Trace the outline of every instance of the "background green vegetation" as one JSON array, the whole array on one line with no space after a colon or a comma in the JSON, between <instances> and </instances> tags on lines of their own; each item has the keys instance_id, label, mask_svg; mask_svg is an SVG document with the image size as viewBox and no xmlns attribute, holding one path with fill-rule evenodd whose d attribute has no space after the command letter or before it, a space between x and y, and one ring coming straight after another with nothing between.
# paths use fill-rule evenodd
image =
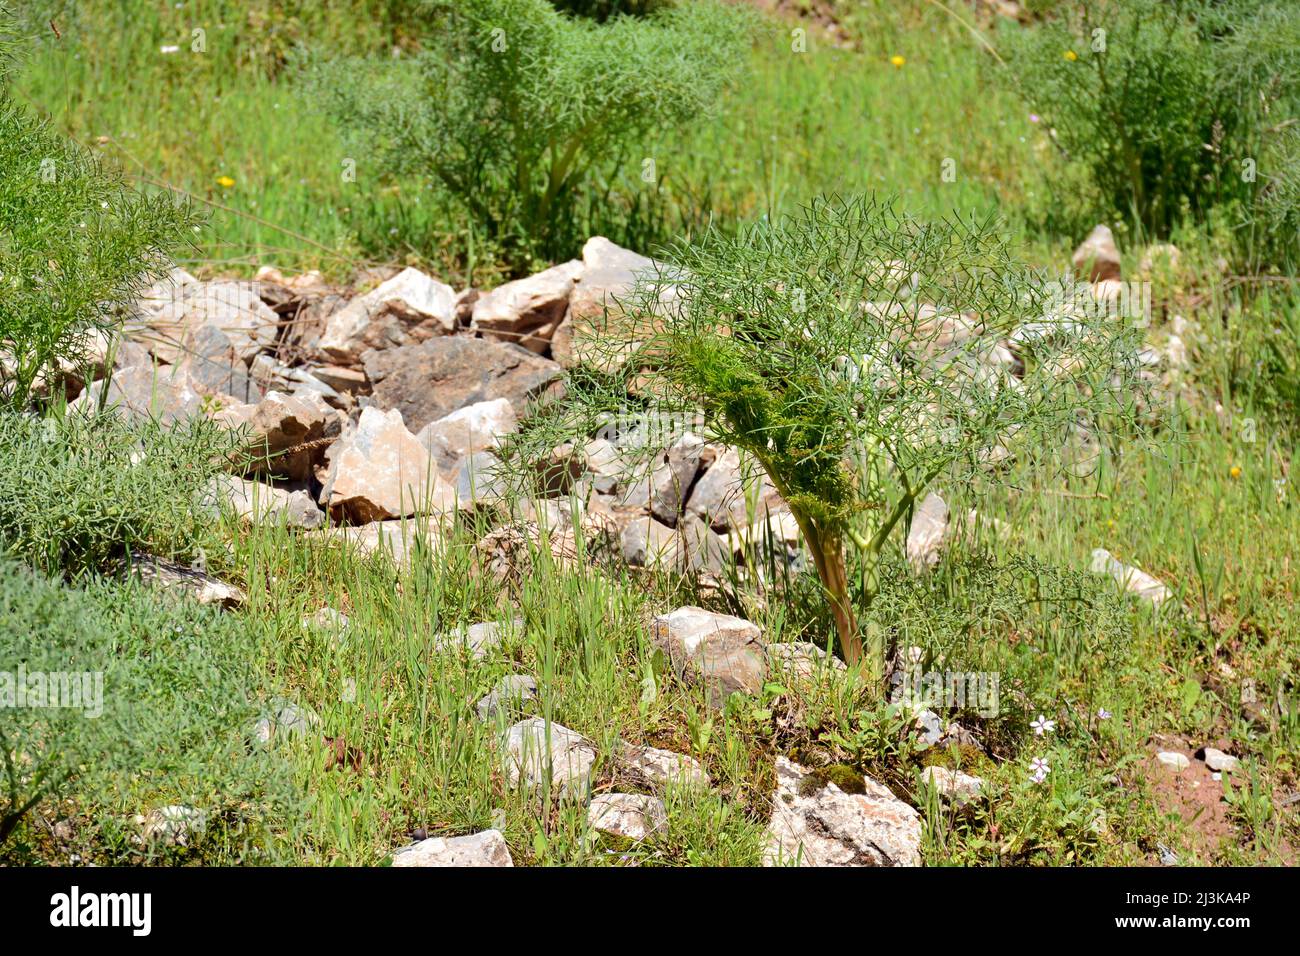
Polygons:
<instances>
[{"instance_id":1,"label":"background green vegetation","mask_svg":"<svg viewBox=\"0 0 1300 956\"><path fill-rule=\"evenodd\" d=\"M150 456L141 477L93 474L109 435L57 426L58 465L42 457L43 423L5 423L0 536L22 560L77 579L78 590L10 563L0 566L0 640L7 658L36 645L104 664L124 708L101 731L132 730L145 752L107 761L78 760L104 740L71 728L61 764L81 771L64 790L37 803L0 850L5 861L66 862L70 844L52 835L56 821L72 822L78 858L99 863L160 859L131 841L131 815L168 802L207 807L216 822L202 842L168 861L378 864L414 830L453 835L492 825L501 809L517 863L749 864L758 861L775 752L867 770L924 808L927 864L1149 864L1168 846L1186 863L1293 863L1300 832L1289 796L1299 787L1300 531L1291 472L1300 420L1300 306L1290 277L1241 274L1239 219L1216 208L1165 225L1183 257L1156 275L1157 339L1174 313L1191 319L1191 372L1174 382L1175 407L1153 442L1107 448L1099 471L1083 479L1019 472L993 500L967 501L945 486L954 513L974 504L1012 525L1011 537L955 547L927 577L913 578L895 549L886 554L871 618L930 665L1001 671L1004 681L1000 716L952 714L984 736L992 760L961 749L921 752L875 689L834 677L812 694L773 684L718 714L671 679L647 642L647 616L690 601L745 614L776 638L824 641L833 627L810 574L791 574L768 591L702 590L691 580L547 564L513 589L474 572L471 550L480 528L456 528L437 557L418 555L409 573L271 528L192 525L166 497L211 459L177 452L173 468ZM439 14L438 5L392 0L50 3L24 6L33 47L14 97L151 189L165 182L190 192L212 217L183 265L225 273L272 263L348 276L364 261L416 262L450 281L489 283L511 268L465 214L397 168L343 182L344 134L299 86L299 47L314 56L413 55ZM1119 213L1083 164L1065 157L996 68L969 23L1002 49L1002 35L966 5L876 2L807 4L805 21L765 20L715 120L644 143L660 174L652 188L630 169L596 176L582 227L643 251L672 235L790 210L820 192L897 194L907 211L926 218L958 210L1002 215L1008 241L1032 262L1058 269L1097 218ZM508 668L538 677L542 713L590 737L607 759L620 739L669 747L702 759L716 783L709 795L670 794L670 837L636 849L589 836L580 807L530 803L506 789L472 705ZM226 616L168 604L96 576L130 542L184 555L217 534L232 550L210 549L210 567L249 591L249 608ZM1245 768L1228 795L1229 834L1221 843L1162 802L1145 760L1163 736L1229 741ZM1162 578L1184 608L1157 614L1126 602L1084 568L1098 545ZM482 663L433 655L432 636L460 625L519 614L524 621L500 660ZM322 732L261 753L246 740L251 720L280 693L320 713ZM917 781L922 766L936 761L973 770L989 780L989 801L956 811L927 800ZM343 635L303 626L302 618L328 604L352 619ZM1135 274L1144 234L1115 221L1127 275ZM1054 769L1043 785L1029 782L1028 759L1045 755ZM1028 729L1040 712L1059 724L1046 741ZM162 437L131 431L119 440L164 449ZM191 53L192 29L206 30L206 53ZM806 27L807 52L793 53L796 27ZM946 158L955 159L955 182L940 177ZM1034 17L1064 5L1030 3Z\"/></svg>"}]
</instances>

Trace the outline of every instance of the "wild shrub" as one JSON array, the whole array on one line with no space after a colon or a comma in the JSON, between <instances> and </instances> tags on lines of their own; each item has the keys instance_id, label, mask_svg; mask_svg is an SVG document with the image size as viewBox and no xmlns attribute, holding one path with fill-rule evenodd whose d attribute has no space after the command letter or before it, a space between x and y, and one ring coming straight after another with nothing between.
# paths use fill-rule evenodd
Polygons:
<instances>
[{"instance_id":1,"label":"wild shrub","mask_svg":"<svg viewBox=\"0 0 1300 956\"><path fill-rule=\"evenodd\" d=\"M1131 323L1083 309L1042 310L1036 279L1016 266L992 221L918 221L877 200L818 199L794 216L748 224L729 234L715 229L663 252L667 263L622 307L631 313L601 329L599 364L631 349L620 381L574 390L570 410L555 413L559 429L588 429L634 391L650 415L697 421L708 438L740 448L756 460L793 511L833 612L840 645L849 661L865 660L878 675L885 656L884 635L876 632L865 647L852 594L868 606L878 591L877 568L891 538L937 479L973 487L999 480L998 463L1013 455L1048 464L1074 428L1132 417L1135 331ZM864 579L856 590L849 582L845 546L858 550ZM1024 368L998 343L1015 333ZM543 444L556 436L537 430Z\"/></svg>"},{"instance_id":2,"label":"wild shrub","mask_svg":"<svg viewBox=\"0 0 1300 956\"><path fill-rule=\"evenodd\" d=\"M1278 225L1282 188L1276 185L1266 213L1259 203L1269 184L1280 180L1286 167L1277 153L1278 137L1295 121L1300 86L1300 11L1293 5L1261 0L1129 0L1099 3L1074 1L1057 6L1054 17L1034 27L1006 32L1008 61L1019 90L1068 156L1088 169L1104 217L1115 213L1154 236L1166 236L1184 217L1203 224L1215 207L1230 208L1250 239L1246 255L1277 257L1294 253L1295 229L1249 230L1249 223Z\"/></svg>"},{"instance_id":3,"label":"wild shrub","mask_svg":"<svg viewBox=\"0 0 1300 956\"><path fill-rule=\"evenodd\" d=\"M24 407L43 375L53 375L60 366L82 366L90 360L87 349L93 333L113 328L112 304L130 299L148 279L164 270L170 254L188 239L194 218L189 208L165 194L145 195L128 187L120 173L106 168L93 154L61 136L14 99L6 86L16 45L13 19L0 7L0 406Z\"/></svg>"},{"instance_id":4,"label":"wild shrub","mask_svg":"<svg viewBox=\"0 0 1300 956\"><path fill-rule=\"evenodd\" d=\"M91 862L136 862L165 848L139 842L140 832L131 817L161 806L187 805L204 814L204 834L185 851L215 862L269 862L288 854L280 839L293 833L301 818L290 772L278 754L249 747L250 732L264 704L256 681L257 627L224 613L185 602L162 602L140 587L93 581L72 588L0 556L0 861L66 863L66 855L53 856L41 831L23 824L35 810L51 825L67 813L75 852Z\"/></svg>"},{"instance_id":5,"label":"wild shrub","mask_svg":"<svg viewBox=\"0 0 1300 956\"><path fill-rule=\"evenodd\" d=\"M605 23L562 15L545 0L467 0L449 7L442 36L424 38L428 48L408 62L348 61L315 69L316 88L343 127L363 133L369 161L357 175L410 172L428 176L469 218L479 236L498 245L517 268L528 265L532 259L571 256L580 231L575 217L596 198L590 191L594 175L634 164L639 175L644 156L638 149L650 134L691 124L712 111L727 80L734 75L745 41L744 16L707 0L660 10L645 18L617 17Z\"/></svg>"},{"instance_id":6,"label":"wild shrub","mask_svg":"<svg viewBox=\"0 0 1300 956\"><path fill-rule=\"evenodd\" d=\"M196 495L220 469L222 456L232 450L229 437L204 419L178 426L164 426L148 420L125 420L107 412L88 418L71 412L62 418L0 413L0 551L48 572L76 575L101 569L134 547L168 555L190 556L205 538L205 519L195 506Z\"/></svg>"}]
</instances>

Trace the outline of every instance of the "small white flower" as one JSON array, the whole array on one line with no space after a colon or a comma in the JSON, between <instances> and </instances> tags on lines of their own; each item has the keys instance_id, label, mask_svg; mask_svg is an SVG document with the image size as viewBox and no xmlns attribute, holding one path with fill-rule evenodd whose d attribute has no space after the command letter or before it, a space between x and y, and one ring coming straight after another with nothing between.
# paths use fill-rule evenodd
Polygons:
<instances>
[{"instance_id":1,"label":"small white flower","mask_svg":"<svg viewBox=\"0 0 1300 956\"><path fill-rule=\"evenodd\" d=\"M1040 713L1035 720L1031 722L1031 726L1036 736L1041 736L1053 732L1055 728L1055 721L1047 719Z\"/></svg>"},{"instance_id":2,"label":"small white flower","mask_svg":"<svg viewBox=\"0 0 1300 956\"><path fill-rule=\"evenodd\" d=\"M1104 708L1099 708L1096 715L1099 720L1109 720L1113 716L1112 713L1103 707Z\"/></svg>"},{"instance_id":3,"label":"small white flower","mask_svg":"<svg viewBox=\"0 0 1300 956\"><path fill-rule=\"evenodd\" d=\"M1051 770L1050 766L1045 759L1036 757L1032 759L1030 766L1033 782L1040 783L1044 781Z\"/></svg>"}]
</instances>

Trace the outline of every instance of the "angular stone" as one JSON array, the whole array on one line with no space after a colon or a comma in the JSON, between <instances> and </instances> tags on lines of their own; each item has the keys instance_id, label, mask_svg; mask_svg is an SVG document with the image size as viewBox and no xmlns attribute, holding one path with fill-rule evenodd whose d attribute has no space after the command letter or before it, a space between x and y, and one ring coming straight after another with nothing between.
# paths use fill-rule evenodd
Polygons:
<instances>
[{"instance_id":1,"label":"angular stone","mask_svg":"<svg viewBox=\"0 0 1300 956\"><path fill-rule=\"evenodd\" d=\"M1156 754L1156 760L1162 765L1176 772L1181 772L1187 769L1190 765L1190 760L1186 755L1178 752L1168 751L1163 751Z\"/></svg>"},{"instance_id":2,"label":"angular stone","mask_svg":"<svg viewBox=\"0 0 1300 956\"><path fill-rule=\"evenodd\" d=\"M469 405L501 398L507 399L520 416L530 400L542 394L561 374L559 366L518 346L462 336L451 336L399 348L365 353L362 360L378 408L400 410L409 428L419 431L429 424Z\"/></svg>"},{"instance_id":3,"label":"angular stone","mask_svg":"<svg viewBox=\"0 0 1300 956\"><path fill-rule=\"evenodd\" d=\"M493 689L476 704L476 712L479 720L485 722L494 722L500 717L509 718L537 699L538 691L537 681L531 675L508 675L497 682Z\"/></svg>"},{"instance_id":4,"label":"angular stone","mask_svg":"<svg viewBox=\"0 0 1300 956\"><path fill-rule=\"evenodd\" d=\"M145 842L152 843L156 842L171 846L189 846L202 837L207 828L208 814L199 809L183 805L170 805L153 810L145 817L136 819L141 820L142 836Z\"/></svg>"},{"instance_id":5,"label":"angular stone","mask_svg":"<svg viewBox=\"0 0 1300 956\"><path fill-rule=\"evenodd\" d=\"M462 510L469 510L481 505L495 505L507 500L510 494L511 484L500 461L490 452L477 452L461 460L454 476L454 485L457 507Z\"/></svg>"},{"instance_id":6,"label":"angular stone","mask_svg":"<svg viewBox=\"0 0 1300 956\"><path fill-rule=\"evenodd\" d=\"M663 785L706 787L710 786L710 779L702 764L694 758L663 749L646 746L636 746L625 743L621 744L620 758L626 767L639 774L652 784Z\"/></svg>"},{"instance_id":7,"label":"angular stone","mask_svg":"<svg viewBox=\"0 0 1300 956\"><path fill-rule=\"evenodd\" d=\"M513 343L539 354L546 352L556 328L564 318L574 284L584 272L584 263L574 260L553 267L535 275L507 283L479 297L473 305L471 328L489 339Z\"/></svg>"},{"instance_id":8,"label":"angular stone","mask_svg":"<svg viewBox=\"0 0 1300 956\"><path fill-rule=\"evenodd\" d=\"M630 323L646 320L629 318L624 312L635 305L634 298L638 297L637 281L655 282L661 268L654 260L617 246L602 236L589 239L583 249L584 270L570 297L568 310L563 321L552 336L551 344L553 357L567 369L583 363L608 371L616 371L626 360L633 346L625 344L625 340L634 340L639 332ZM659 291L655 312L672 308L678 299L675 288L665 282ZM614 350L608 345L612 341L620 342L620 348ZM607 323L619 328L611 335Z\"/></svg>"},{"instance_id":9,"label":"angular stone","mask_svg":"<svg viewBox=\"0 0 1300 956\"><path fill-rule=\"evenodd\" d=\"M1171 591L1160 581L1138 569L1118 561L1107 550L1098 548L1092 552L1091 572L1098 574L1108 574L1126 591L1151 604L1158 607L1173 596Z\"/></svg>"},{"instance_id":10,"label":"angular stone","mask_svg":"<svg viewBox=\"0 0 1300 956\"><path fill-rule=\"evenodd\" d=\"M200 415L204 400L186 373L182 370L148 364L119 369L109 378L95 383L69 407L80 410L97 411L102 403L105 409L116 409L129 417L153 419L168 426Z\"/></svg>"},{"instance_id":11,"label":"angular stone","mask_svg":"<svg viewBox=\"0 0 1300 956\"><path fill-rule=\"evenodd\" d=\"M449 838L429 838L395 851L391 858L391 867L512 867L513 863L509 848L502 834L495 828L472 835Z\"/></svg>"},{"instance_id":12,"label":"angular stone","mask_svg":"<svg viewBox=\"0 0 1300 956\"><path fill-rule=\"evenodd\" d=\"M782 503L778 493L760 470L744 468L740 454L736 448L726 448L695 482L686 505L686 512L706 522L716 531L723 532L744 528L749 524L751 510L757 515L781 509Z\"/></svg>"},{"instance_id":13,"label":"angular stone","mask_svg":"<svg viewBox=\"0 0 1300 956\"><path fill-rule=\"evenodd\" d=\"M919 866L922 829L919 813L870 777L862 777L861 792L849 792L779 755L776 760L777 785L764 862L769 865L832 866Z\"/></svg>"},{"instance_id":14,"label":"angular stone","mask_svg":"<svg viewBox=\"0 0 1300 956\"><path fill-rule=\"evenodd\" d=\"M339 541L359 555L365 557L383 557L399 568L406 567L414 556L422 550L432 557L436 557L441 547L442 538L438 528L431 523L414 520L375 521L356 527L335 527L328 529L327 539Z\"/></svg>"},{"instance_id":15,"label":"angular stone","mask_svg":"<svg viewBox=\"0 0 1300 956\"><path fill-rule=\"evenodd\" d=\"M593 490L598 494L611 495L618 491L622 482L631 477L628 467L624 462L616 445L610 439L598 438L590 441L584 446L583 451Z\"/></svg>"},{"instance_id":16,"label":"angular stone","mask_svg":"<svg viewBox=\"0 0 1300 956\"><path fill-rule=\"evenodd\" d=\"M710 701L715 706L721 706L730 694L737 691L749 694L760 693L767 673L767 661L760 628L749 621L691 606L685 606L654 619L651 630L652 640L665 650L674 669L680 678L700 681L706 687Z\"/></svg>"},{"instance_id":17,"label":"angular stone","mask_svg":"<svg viewBox=\"0 0 1300 956\"><path fill-rule=\"evenodd\" d=\"M255 723L253 730L253 740L262 747L308 736L315 732L321 722L319 716L309 709L287 701L279 700L272 703L270 710Z\"/></svg>"},{"instance_id":18,"label":"angular stone","mask_svg":"<svg viewBox=\"0 0 1300 956\"><path fill-rule=\"evenodd\" d=\"M248 461L248 474L276 476L301 481L312 479L316 467L323 462L331 439L340 433L340 423L337 414L319 399L302 396L293 396L271 391L256 405L236 405L221 410L213 416L215 421L230 429L246 428L247 440L242 450Z\"/></svg>"},{"instance_id":19,"label":"angular stone","mask_svg":"<svg viewBox=\"0 0 1300 956\"><path fill-rule=\"evenodd\" d=\"M1203 759L1209 769L1216 772L1236 772L1239 766L1239 759L1215 748L1207 747L1203 751Z\"/></svg>"},{"instance_id":20,"label":"angular stone","mask_svg":"<svg viewBox=\"0 0 1300 956\"><path fill-rule=\"evenodd\" d=\"M767 645L768 658L773 667L799 683L804 683L834 672L843 672L847 669L845 664L837 658L827 654L825 650L810 642L784 642Z\"/></svg>"},{"instance_id":21,"label":"angular stone","mask_svg":"<svg viewBox=\"0 0 1300 956\"><path fill-rule=\"evenodd\" d=\"M484 622L466 626L462 625L449 632L435 636L432 647L439 652L459 651L463 650L476 660L480 660L486 657L488 653L499 645L507 633L503 625L498 622Z\"/></svg>"},{"instance_id":22,"label":"angular stone","mask_svg":"<svg viewBox=\"0 0 1300 956\"><path fill-rule=\"evenodd\" d=\"M147 586L178 597L193 600L202 605L214 605L227 609L238 609L248 598L242 590L207 574L203 570L137 551L131 554L128 571Z\"/></svg>"},{"instance_id":23,"label":"angular stone","mask_svg":"<svg viewBox=\"0 0 1300 956\"><path fill-rule=\"evenodd\" d=\"M1076 250L1072 259L1075 273L1081 277L1086 276L1088 282L1093 283L1109 280L1119 280L1121 276L1121 260L1110 228L1103 224L1099 224Z\"/></svg>"},{"instance_id":24,"label":"angular stone","mask_svg":"<svg viewBox=\"0 0 1300 956\"><path fill-rule=\"evenodd\" d=\"M320 381L342 394L356 395L365 393L368 389L368 381L363 371L333 365L312 366L311 372Z\"/></svg>"},{"instance_id":25,"label":"angular stone","mask_svg":"<svg viewBox=\"0 0 1300 956\"><path fill-rule=\"evenodd\" d=\"M623 560L629 565L639 567L672 569L683 566L682 542L673 529L649 516L631 519L621 531L620 541Z\"/></svg>"},{"instance_id":26,"label":"angular stone","mask_svg":"<svg viewBox=\"0 0 1300 956\"><path fill-rule=\"evenodd\" d=\"M303 617L300 623L303 628L335 633L340 633L347 629L350 623L348 617L344 614L331 607L326 606L320 608L313 614Z\"/></svg>"},{"instance_id":27,"label":"angular stone","mask_svg":"<svg viewBox=\"0 0 1300 956\"><path fill-rule=\"evenodd\" d=\"M236 342L223 330L210 322L187 331L183 340L184 355L176 364L177 369L184 371L199 391L208 396L244 403L255 403L261 399L264 388L250 371L248 362L240 355Z\"/></svg>"},{"instance_id":28,"label":"angular stone","mask_svg":"<svg viewBox=\"0 0 1300 956\"><path fill-rule=\"evenodd\" d=\"M595 748L578 733L562 725L539 718L529 718L513 725L505 733L503 743L506 776L510 786L538 790L548 785L562 797L582 799L590 789L592 771L597 755Z\"/></svg>"},{"instance_id":29,"label":"angular stone","mask_svg":"<svg viewBox=\"0 0 1300 956\"><path fill-rule=\"evenodd\" d=\"M228 507L247 524L282 523L287 527L313 529L325 524L325 515L305 491L291 491L247 480L231 475L224 475L217 478L212 489L214 499Z\"/></svg>"},{"instance_id":30,"label":"angular stone","mask_svg":"<svg viewBox=\"0 0 1300 956\"><path fill-rule=\"evenodd\" d=\"M665 833L668 825L666 809L662 801L652 796L622 793L605 793L593 797L588 810L587 824L594 829L637 842Z\"/></svg>"},{"instance_id":31,"label":"angular stone","mask_svg":"<svg viewBox=\"0 0 1300 956\"><path fill-rule=\"evenodd\" d=\"M356 426L346 432L327 452L329 471L320 495L321 502L335 519L361 523L413 515L446 513L455 509L455 491L433 467L428 450L405 428L400 411L382 412L374 408L365 408Z\"/></svg>"},{"instance_id":32,"label":"angular stone","mask_svg":"<svg viewBox=\"0 0 1300 956\"><path fill-rule=\"evenodd\" d=\"M448 335L455 331L455 311L456 295L453 289L413 268L407 268L329 317L319 342L318 349L338 361L353 362L364 352L371 349L388 349L417 343L433 336Z\"/></svg>"},{"instance_id":33,"label":"angular stone","mask_svg":"<svg viewBox=\"0 0 1300 956\"><path fill-rule=\"evenodd\" d=\"M980 797L982 793L984 782L981 778L961 772L938 766L928 766L922 773L922 779L926 785L934 789L947 800L957 806L962 806Z\"/></svg>"},{"instance_id":34,"label":"angular stone","mask_svg":"<svg viewBox=\"0 0 1300 956\"><path fill-rule=\"evenodd\" d=\"M619 507L648 509L659 521L674 527L682 512L683 503L690 493L701 467L709 461L714 453L700 436L688 433L679 438L661 457L648 475L633 479L620 499Z\"/></svg>"},{"instance_id":35,"label":"angular stone","mask_svg":"<svg viewBox=\"0 0 1300 956\"><path fill-rule=\"evenodd\" d=\"M274 345L279 317L261 300L256 282L228 280L200 282L182 271L178 271L150 289L136 306L125 327L126 334L146 347L159 360L176 365L195 350L193 336L206 326L210 328L203 341L220 340L245 367L253 356Z\"/></svg>"},{"instance_id":36,"label":"angular stone","mask_svg":"<svg viewBox=\"0 0 1300 956\"><path fill-rule=\"evenodd\" d=\"M513 407L507 399L500 398L469 405L423 427L416 437L433 455L435 463L445 473L454 470L465 457L498 447L502 436L515 432L518 419Z\"/></svg>"}]
</instances>

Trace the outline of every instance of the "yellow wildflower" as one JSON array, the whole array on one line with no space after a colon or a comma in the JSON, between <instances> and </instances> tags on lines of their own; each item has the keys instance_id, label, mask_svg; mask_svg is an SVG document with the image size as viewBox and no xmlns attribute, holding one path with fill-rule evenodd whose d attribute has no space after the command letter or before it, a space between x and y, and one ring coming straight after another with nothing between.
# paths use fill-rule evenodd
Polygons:
<instances>
[{"instance_id":1,"label":"yellow wildflower","mask_svg":"<svg viewBox=\"0 0 1300 956\"><path fill-rule=\"evenodd\" d=\"M890 59L891 64L896 68L902 68L906 62L905 56L895 54Z\"/></svg>"},{"instance_id":2,"label":"yellow wildflower","mask_svg":"<svg viewBox=\"0 0 1300 956\"><path fill-rule=\"evenodd\" d=\"M229 189L235 185L235 180L227 175L222 175L216 179L216 183L224 189Z\"/></svg>"}]
</instances>

